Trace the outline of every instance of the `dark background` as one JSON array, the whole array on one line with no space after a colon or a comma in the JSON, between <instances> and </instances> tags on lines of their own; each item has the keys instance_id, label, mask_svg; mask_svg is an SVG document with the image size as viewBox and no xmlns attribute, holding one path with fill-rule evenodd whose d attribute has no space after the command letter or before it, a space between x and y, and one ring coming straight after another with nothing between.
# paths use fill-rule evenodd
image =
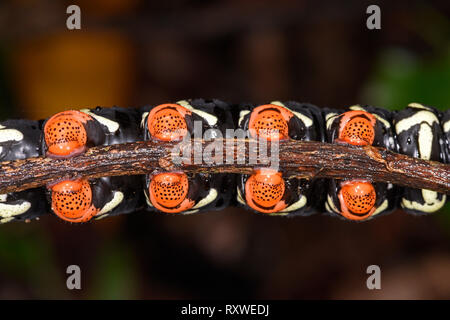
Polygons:
<instances>
[{"instance_id":1,"label":"dark background","mask_svg":"<svg viewBox=\"0 0 450 320\"><path fill-rule=\"evenodd\" d=\"M377 2L381 8L382 30L368 30L366 8L375 2L357 1L200 1L180 0L156 1L86 0L82 1L20 0L0 2L0 119L15 117L38 119L69 108L119 105L132 107L198 97L264 103L274 100L297 100L337 108L359 103L400 110L413 101L447 109L450 101L450 7L448 1ZM30 223L11 223L0 226L0 298L144 298L148 299L201 298L261 298L265 299L334 298L391 299L450 298L450 209L425 217L413 217L401 211L366 223L349 223L323 216L290 219L264 216L233 208L220 212L178 217L143 212L110 218L79 226L62 222L52 216ZM82 271L82 291L69 291L66 287L66 266L78 264ZM366 267L372 264L380 265L382 274L382 290L369 291L366 287ZM78 3L82 13L82 30L66 30L66 6Z\"/></svg>"}]
</instances>

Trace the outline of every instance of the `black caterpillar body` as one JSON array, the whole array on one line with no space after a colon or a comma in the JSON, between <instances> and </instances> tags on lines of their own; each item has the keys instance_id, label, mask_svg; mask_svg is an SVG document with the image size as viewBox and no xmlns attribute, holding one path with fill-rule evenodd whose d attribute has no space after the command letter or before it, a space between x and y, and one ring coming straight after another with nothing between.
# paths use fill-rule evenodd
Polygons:
<instances>
[{"instance_id":1,"label":"black caterpillar body","mask_svg":"<svg viewBox=\"0 0 450 320\"><path fill-rule=\"evenodd\" d=\"M89 189L87 195L73 193L62 184L55 187L30 189L20 192L0 195L0 222L31 220L55 210L65 211L56 204L76 203L66 220L74 222L81 222L113 215L130 213L142 209L178 214L186 214L218 210L235 205L265 214L291 216L324 213L352 220L365 220L391 212L400 207L410 214L428 214L440 210L447 200L446 195L428 190L401 188L388 183L375 183L363 181L309 180L285 177L281 172L261 170L255 167L255 174L251 175L166 173L162 172L147 176L129 176L98 178L79 184L83 190ZM446 163L450 163L450 110L440 112L434 108L416 103L412 103L402 110L391 112L381 108L357 105L349 107L348 111L320 108L306 103L274 101L265 105L241 104L231 104L218 100L193 99L157 106L147 106L137 109L114 107L108 108L80 109L82 127L86 133L86 147L124 143L150 139L161 140L170 139L174 140L196 136L195 127L200 128L203 135L196 138L213 139L220 135L224 137L229 135L229 130L240 129L251 137L269 139L288 139L362 145L369 144L414 157ZM65 130L57 121L65 122L68 128L75 128L69 111L62 120L52 118L37 121L27 120L7 120L0 123L0 162L45 155L52 156L52 143L58 144L61 139L57 129ZM82 201L89 201L89 217L85 215L78 217ZM73 136L67 143L71 146L83 139ZM47 129L53 134L52 140L45 135ZM365 212L363 206L370 206L373 210Z\"/></svg>"}]
</instances>

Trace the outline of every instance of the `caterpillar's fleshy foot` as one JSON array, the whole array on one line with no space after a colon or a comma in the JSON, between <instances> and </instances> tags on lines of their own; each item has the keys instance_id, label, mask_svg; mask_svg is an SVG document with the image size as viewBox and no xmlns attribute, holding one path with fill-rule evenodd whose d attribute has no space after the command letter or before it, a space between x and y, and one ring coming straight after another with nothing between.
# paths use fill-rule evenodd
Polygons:
<instances>
[{"instance_id":1,"label":"caterpillar's fleshy foot","mask_svg":"<svg viewBox=\"0 0 450 320\"><path fill-rule=\"evenodd\" d=\"M152 138L163 141L175 141L183 139L188 133L188 127L185 119L186 115L191 115L191 112L187 109L177 104L162 104L152 109L148 115L147 124L147 130Z\"/></svg>"},{"instance_id":2,"label":"caterpillar's fleshy foot","mask_svg":"<svg viewBox=\"0 0 450 320\"><path fill-rule=\"evenodd\" d=\"M168 173L161 173L152 177L149 186L149 199L152 205L159 210L166 213L177 213L185 211L192 208L194 205L194 200L188 198L189 187L189 183L187 175L183 173L178 173L170 172Z\"/></svg>"},{"instance_id":3,"label":"caterpillar's fleshy foot","mask_svg":"<svg viewBox=\"0 0 450 320\"><path fill-rule=\"evenodd\" d=\"M54 213L63 220L75 223L87 222L98 213L99 209L94 206L93 201L93 195L91 187L87 180L68 180L57 183L51 187L51 206Z\"/></svg>"},{"instance_id":4,"label":"caterpillar's fleshy foot","mask_svg":"<svg viewBox=\"0 0 450 320\"><path fill-rule=\"evenodd\" d=\"M74 110L62 112L56 114L46 121L44 128L44 134L46 149L46 156L53 158L69 158L80 154L85 151L88 140L88 134L87 125L89 121L93 122L94 120L88 115L82 112Z\"/></svg>"},{"instance_id":5,"label":"caterpillar's fleshy foot","mask_svg":"<svg viewBox=\"0 0 450 320\"><path fill-rule=\"evenodd\" d=\"M281 173L274 170L266 169L262 169L260 170L256 170L248 179L245 185L245 195L246 203L254 210L264 213L274 213L286 208L286 203L282 200L285 192L285 183Z\"/></svg>"},{"instance_id":6,"label":"caterpillar's fleshy foot","mask_svg":"<svg viewBox=\"0 0 450 320\"><path fill-rule=\"evenodd\" d=\"M350 220L364 220L370 217L375 211L376 193L374 186L370 182L354 180L341 182L341 188L338 195L342 216Z\"/></svg>"},{"instance_id":7,"label":"caterpillar's fleshy foot","mask_svg":"<svg viewBox=\"0 0 450 320\"><path fill-rule=\"evenodd\" d=\"M272 104L268 104L259 106L252 110L249 121L249 132L252 137L258 137L272 141L287 139L289 136L289 121L293 116L292 112L280 106Z\"/></svg>"},{"instance_id":8,"label":"caterpillar's fleshy foot","mask_svg":"<svg viewBox=\"0 0 450 320\"><path fill-rule=\"evenodd\" d=\"M338 142L348 143L348 144L361 146L366 145L372 145L374 141L375 137L375 131L376 119L371 113L364 111L347 111L341 115L338 137L335 141Z\"/></svg>"}]
</instances>

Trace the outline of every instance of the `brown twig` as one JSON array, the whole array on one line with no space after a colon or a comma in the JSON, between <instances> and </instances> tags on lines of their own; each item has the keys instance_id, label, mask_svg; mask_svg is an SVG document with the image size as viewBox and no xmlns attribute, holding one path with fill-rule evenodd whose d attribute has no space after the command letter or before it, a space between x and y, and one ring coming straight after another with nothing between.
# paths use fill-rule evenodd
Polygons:
<instances>
[{"instance_id":1,"label":"brown twig","mask_svg":"<svg viewBox=\"0 0 450 320\"><path fill-rule=\"evenodd\" d=\"M177 164L173 157L179 154L180 148L174 148L177 143L148 141L90 148L85 154L70 159L62 160L41 157L0 163L0 193L14 192L45 185L62 179L87 178L94 178L106 176L133 175L147 174L167 170L180 170L192 172L239 173L250 174L255 167L267 167L260 157L255 163L249 163L249 140L225 139L214 141L214 143L223 143L223 152L215 153L213 159L225 159L225 151L229 154L232 163L204 163L194 164L194 148L187 149L192 164L185 163ZM316 142L294 141L286 141L279 144L279 168L290 176L296 176L300 178L328 178L349 179L357 177L377 182L388 182L399 185L417 188L424 188L450 194L450 165L437 162L421 160L370 146L362 147ZM213 143L200 140L193 140L198 146L201 153ZM241 162L236 161L241 157Z\"/></svg>"}]
</instances>

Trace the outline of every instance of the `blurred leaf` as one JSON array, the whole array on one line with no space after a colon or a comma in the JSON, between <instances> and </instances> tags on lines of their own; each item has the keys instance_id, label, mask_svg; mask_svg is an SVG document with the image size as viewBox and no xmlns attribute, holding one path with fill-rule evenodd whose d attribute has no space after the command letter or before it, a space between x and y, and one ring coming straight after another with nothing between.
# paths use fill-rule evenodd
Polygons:
<instances>
[{"instance_id":1,"label":"blurred leaf","mask_svg":"<svg viewBox=\"0 0 450 320\"><path fill-rule=\"evenodd\" d=\"M444 227L447 234L450 238L450 202L447 202L443 209L441 210L441 214L437 214L436 217L436 218L442 225Z\"/></svg>"},{"instance_id":2,"label":"blurred leaf","mask_svg":"<svg viewBox=\"0 0 450 320\"><path fill-rule=\"evenodd\" d=\"M406 51L398 49L392 49L387 51L382 55L364 92L362 101L365 101L370 104L382 106L391 110L396 110L403 109L409 102L418 102L444 110L448 109L450 102L450 92L449 88L450 78L450 45L445 52L441 52L436 59L423 61Z\"/></svg>"},{"instance_id":3,"label":"blurred leaf","mask_svg":"<svg viewBox=\"0 0 450 320\"><path fill-rule=\"evenodd\" d=\"M108 247L100 249L101 255L96 263L97 269L94 273L95 275L94 284L94 288L91 299L135 299L137 295L136 293L137 283L135 276L137 274L135 261L134 258L126 248L122 244L116 243L109 243Z\"/></svg>"},{"instance_id":4,"label":"blurred leaf","mask_svg":"<svg viewBox=\"0 0 450 320\"><path fill-rule=\"evenodd\" d=\"M43 298L52 298L61 297L63 293L59 291L64 287L60 284L65 283L64 278L56 276L59 274L54 264L55 260L51 244L46 234L47 230L37 224L31 227L22 223L20 225L10 226L1 230L0 235L0 264L2 267L1 272L6 274L8 278L14 278L24 285L34 290L33 293L36 297Z\"/></svg>"}]
</instances>

